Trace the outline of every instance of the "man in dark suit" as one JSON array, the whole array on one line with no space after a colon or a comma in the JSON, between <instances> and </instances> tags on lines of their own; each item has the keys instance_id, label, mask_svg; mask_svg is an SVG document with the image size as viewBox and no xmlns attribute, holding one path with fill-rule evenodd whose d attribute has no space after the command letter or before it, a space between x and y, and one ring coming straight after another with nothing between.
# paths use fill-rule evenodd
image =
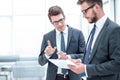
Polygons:
<instances>
[{"instance_id":1,"label":"man in dark suit","mask_svg":"<svg viewBox=\"0 0 120 80\"><path fill-rule=\"evenodd\" d=\"M90 48L88 49L89 46L91 41L90 41L92 37L91 34L89 37L87 43L85 55L82 63L77 61L78 60L74 60L72 61L76 62L76 66L68 65L72 71L74 71L76 73L81 73L81 74L84 79L91 80L120 80L120 46L120 26L109 19L104 13L103 9L103 5L102 0L78 0L77 4L81 6L81 8L83 15L88 21L90 23L94 23L96 26L95 32L92 44ZM88 53L89 52L89 56ZM88 57L86 56L88 55ZM90 53L89 51L90 50Z\"/></svg>"},{"instance_id":2,"label":"man in dark suit","mask_svg":"<svg viewBox=\"0 0 120 80\"><path fill-rule=\"evenodd\" d=\"M41 47L41 51L39 57L39 59L38 60L40 65L46 65L44 64L48 63L48 67L47 72L46 80L78 80L80 79L79 75L75 73L70 70L69 71L68 69L66 74L62 74L61 69L50 62L48 59L67 59L71 58L76 59L80 57L82 58L83 54L85 50L85 42L84 37L81 31L71 27L70 26L65 24L65 16L63 10L58 6L53 6L49 8L48 15L50 21L53 25L55 28L55 29L51 31L44 35ZM61 51L60 47L62 42L61 41L61 32L63 32L63 34L65 42L65 51Z\"/></svg>"}]
</instances>

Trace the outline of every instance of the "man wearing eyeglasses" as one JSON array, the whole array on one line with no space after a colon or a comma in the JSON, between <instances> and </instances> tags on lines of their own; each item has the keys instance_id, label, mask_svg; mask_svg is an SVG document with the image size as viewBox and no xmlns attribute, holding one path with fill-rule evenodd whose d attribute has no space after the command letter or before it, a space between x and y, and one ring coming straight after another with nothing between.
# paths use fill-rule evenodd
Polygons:
<instances>
[{"instance_id":1,"label":"man wearing eyeglasses","mask_svg":"<svg viewBox=\"0 0 120 80\"><path fill-rule=\"evenodd\" d=\"M120 80L120 46L120 26L109 19L105 14L103 10L103 5L102 0L78 0L77 4L81 6L82 14L83 12L83 17L85 17L88 21L90 23L94 23L96 27L95 26L94 34L94 38L90 35L87 42L86 51L83 59L82 62L76 61L78 60L74 60L72 61L76 63L76 66L68 65L70 69L76 73L81 73L82 76L84 80L116 80ZM92 41L91 46L89 46L91 41ZM89 55L88 53L89 51ZM91 40L92 39L94 40Z\"/></svg>"},{"instance_id":2,"label":"man wearing eyeglasses","mask_svg":"<svg viewBox=\"0 0 120 80\"><path fill-rule=\"evenodd\" d=\"M41 51L39 57L39 59L38 60L40 65L44 65L48 63L48 66L46 80L78 80L80 79L79 74L77 74L68 69L66 70L64 70L58 67L51 63L48 59L65 59L63 60L69 59L71 58L76 59L80 57L82 58L83 54L85 50L85 42L84 37L81 31L71 27L65 23L65 20L66 18L62 9L58 6L53 6L49 8L48 12L48 16L50 21L53 25L55 28L55 29L51 31L44 35L41 47ZM64 46L62 48L65 47L65 50L61 49L61 46L63 42L64 44ZM63 33L64 41L62 41L61 33L62 35ZM65 72L62 72L63 71Z\"/></svg>"}]
</instances>

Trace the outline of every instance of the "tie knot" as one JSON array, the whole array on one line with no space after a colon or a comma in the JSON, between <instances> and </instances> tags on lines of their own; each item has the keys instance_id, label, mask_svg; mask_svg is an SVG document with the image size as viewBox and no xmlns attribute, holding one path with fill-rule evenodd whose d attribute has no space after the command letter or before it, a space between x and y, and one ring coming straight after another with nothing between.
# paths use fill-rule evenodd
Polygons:
<instances>
[{"instance_id":1,"label":"tie knot","mask_svg":"<svg viewBox=\"0 0 120 80\"><path fill-rule=\"evenodd\" d=\"M61 31L61 34L63 34L63 31Z\"/></svg>"},{"instance_id":2,"label":"tie knot","mask_svg":"<svg viewBox=\"0 0 120 80\"><path fill-rule=\"evenodd\" d=\"M96 30L96 24L94 24L94 26L91 32L91 34L94 34Z\"/></svg>"}]
</instances>

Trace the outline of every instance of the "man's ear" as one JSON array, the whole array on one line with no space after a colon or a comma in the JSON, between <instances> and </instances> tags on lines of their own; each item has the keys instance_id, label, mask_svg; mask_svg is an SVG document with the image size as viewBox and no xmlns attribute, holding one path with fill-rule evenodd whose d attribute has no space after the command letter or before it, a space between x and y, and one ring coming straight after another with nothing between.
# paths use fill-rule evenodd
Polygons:
<instances>
[{"instance_id":1,"label":"man's ear","mask_svg":"<svg viewBox=\"0 0 120 80\"><path fill-rule=\"evenodd\" d=\"M94 9L97 10L101 7L97 4L95 4Z\"/></svg>"}]
</instances>

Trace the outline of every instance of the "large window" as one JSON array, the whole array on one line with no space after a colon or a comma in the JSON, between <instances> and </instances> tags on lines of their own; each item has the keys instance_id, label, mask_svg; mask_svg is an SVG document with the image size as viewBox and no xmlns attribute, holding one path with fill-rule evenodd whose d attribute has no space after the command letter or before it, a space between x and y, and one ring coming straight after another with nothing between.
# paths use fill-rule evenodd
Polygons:
<instances>
[{"instance_id":1,"label":"large window","mask_svg":"<svg viewBox=\"0 0 120 80\"><path fill-rule=\"evenodd\" d=\"M115 13L115 20L120 26L120 9L119 11L120 7L120 0L114 0L115 2L115 11L114 9Z\"/></svg>"},{"instance_id":2,"label":"large window","mask_svg":"<svg viewBox=\"0 0 120 80\"><path fill-rule=\"evenodd\" d=\"M103 4L105 4L103 6L105 14L112 20L114 21L115 17L115 15L114 8L115 10L114 5L114 0L103 0Z\"/></svg>"},{"instance_id":3,"label":"large window","mask_svg":"<svg viewBox=\"0 0 120 80\"><path fill-rule=\"evenodd\" d=\"M90 28L88 23L86 19L81 15L80 6L79 6L76 4L77 0L0 0L0 55L19 55L23 57L38 56L40 52L40 48L43 35L44 34L54 28L49 21L48 17L47 16L47 12L49 7L54 5L58 5L62 7L65 13L66 17L66 23L67 23L71 26L79 29L82 30L86 40L90 31ZM103 0L104 2L104 6L105 12L110 18L114 20L114 0Z\"/></svg>"},{"instance_id":4,"label":"large window","mask_svg":"<svg viewBox=\"0 0 120 80\"><path fill-rule=\"evenodd\" d=\"M0 0L0 55L7 55L9 52L11 55L12 52L12 48L13 50L12 45L12 15L11 17L12 13L12 6L11 1L13 0Z\"/></svg>"},{"instance_id":5,"label":"large window","mask_svg":"<svg viewBox=\"0 0 120 80\"><path fill-rule=\"evenodd\" d=\"M47 14L48 8L53 5L57 5L61 6L64 10L66 15L66 21L70 26L81 29L80 26L80 14L79 16L80 11L79 7L76 4L77 0L70 0L66 2L66 0L0 0L0 55L19 55L22 57L38 56L40 52L40 48L43 35L44 34L54 28L49 21Z\"/></svg>"}]
</instances>

